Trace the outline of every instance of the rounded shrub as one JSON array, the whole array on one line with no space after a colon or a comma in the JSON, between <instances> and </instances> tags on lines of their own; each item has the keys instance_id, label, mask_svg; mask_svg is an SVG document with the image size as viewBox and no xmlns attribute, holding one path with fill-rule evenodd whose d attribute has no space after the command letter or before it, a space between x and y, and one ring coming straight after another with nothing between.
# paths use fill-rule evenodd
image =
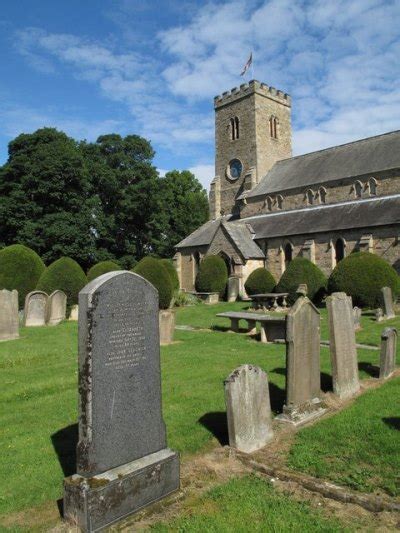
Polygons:
<instances>
[{"instance_id":1,"label":"rounded shrub","mask_svg":"<svg viewBox=\"0 0 400 533\"><path fill-rule=\"evenodd\" d=\"M276 284L275 280L271 273L266 269L262 267L256 269L250 274L245 283L246 293L250 296L256 294L271 293L273 290Z\"/></svg>"},{"instance_id":2,"label":"rounded shrub","mask_svg":"<svg viewBox=\"0 0 400 533\"><path fill-rule=\"evenodd\" d=\"M36 252L24 245L16 244L6 247L0 251L0 289L18 290L19 308L23 308L25 298L28 293L35 289L38 281L41 275L46 268L42 260Z\"/></svg>"},{"instance_id":3,"label":"rounded shrub","mask_svg":"<svg viewBox=\"0 0 400 533\"><path fill-rule=\"evenodd\" d=\"M171 259L161 259L160 261L168 271L174 291L179 290L180 286L178 275L176 270Z\"/></svg>"},{"instance_id":4,"label":"rounded shrub","mask_svg":"<svg viewBox=\"0 0 400 533\"><path fill-rule=\"evenodd\" d=\"M157 289L159 296L159 309L168 309L171 303L173 294L173 289L169 274L167 270L160 260L152 257L145 257L139 261L133 270L133 272L141 276L147 280Z\"/></svg>"},{"instance_id":5,"label":"rounded shrub","mask_svg":"<svg viewBox=\"0 0 400 533\"><path fill-rule=\"evenodd\" d=\"M298 257L290 262L281 277L275 289L275 292L284 293L289 293L288 301L291 305L297 300L296 290L300 284L307 284L308 292L308 296L313 302L319 303L326 291L327 278L324 274L316 265L306 258Z\"/></svg>"},{"instance_id":6,"label":"rounded shrub","mask_svg":"<svg viewBox=\"0 0 400 533\"><path fill-rule=\"evenodd\" d=\"M195 284L196 290L199 292L218 292L222 298L224 295L228 278L228 272L227 267L224 261L221 257L213 255L209 255L202 260L200 264L198 273L196 277Z\"/></svg>"},{"instance_id":7,"label":"rounded shrub","mask_svg":"<svg viewBox=\"0 0 400 533\"><path fill-rule=\"evenodd\" d=\"M50 264L42 274L35 289L43 291L49 294L56 290L61 290L65 292L67 296L67 304L70 306L78 303L78 295L80 291L87 283L87 278L83 270L76 261L68 257L62 257Z\"/></svg>"},{"instance_id":8,"label":"rounded shrub","mask_svg":"<svg viewBox=\"0 0 400 533\"><path fill-rule=\"evenodd\" d=\"M395 269L382 258L367 252L358 252L350 255L340 261L330 275L328 282L328 290L330 293L335 292L344 292L352 297L354 305L361 307L365 307L374 308L382 306L382 295L381 291L382 287L387 286L391 288L394 297L400 294L400 279Z\"/></svg>"},{"instance_id":9,"label":"rounded shrub","mask_svg":"<svg viewBox=\"0 0 400 533\"><path fill-rule=\"evenodd\" d=\"M106 260L98 263L91 267L87 274L88 283L103 274L114 271L120 271L121 267L116 263L110 260Z\"/></svg>"}]
</instances>

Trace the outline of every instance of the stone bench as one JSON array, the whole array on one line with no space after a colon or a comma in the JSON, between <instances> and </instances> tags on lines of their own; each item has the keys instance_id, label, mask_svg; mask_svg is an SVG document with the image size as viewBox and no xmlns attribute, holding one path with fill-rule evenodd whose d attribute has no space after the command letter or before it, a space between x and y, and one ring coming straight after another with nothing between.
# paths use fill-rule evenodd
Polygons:
<instances>
[{"instance_id":1,"label":"stone bench","mask_svg":"<svg viewBox=\"0 0 400 533\"><path fill-rule=\"evenodd\" d=\"M255 333L257 322L260 323L261 331L261 343L275 342L279 340L286 340L286 316L273 316L256 313L246 312L230 312L225 312L219 313L215 316L230 319L231 323L230 329L235 332L239 332L239 321L243 320L247 321L249 333Z\"/></svg>"}]
</instances>

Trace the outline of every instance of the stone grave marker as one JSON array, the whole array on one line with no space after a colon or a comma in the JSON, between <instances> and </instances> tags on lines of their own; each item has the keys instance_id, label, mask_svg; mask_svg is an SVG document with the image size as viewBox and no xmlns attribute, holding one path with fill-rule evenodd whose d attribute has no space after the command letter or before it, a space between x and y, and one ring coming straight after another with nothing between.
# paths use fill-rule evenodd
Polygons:
<instances>
[{"instance_id":1,"label":"stone grave marker","mask_svg":"<svg viewBox=\"0 0 400 533\"><path fill-rule=\"evenodd\" d=\"M352 299L343 292L338 292L333 294L326 299L330 338L330 352L332 368L333 388L334 392L342 399L351 397L360 389L358 373L358 369Z\"/></svg>"},{"instance_id":2,"label":"stone grave marker","mask_svg":"<svg viewBox=\"0 0 400 533\"><path fill-rule=\"evenodd\" d=\"M354 326L354 330L357 331L361 329L361 319L362 311L359 307L355 306L353 309L353 316Z\"/></svg>"},{"instance_id":3,"label":"stone grave marker","mask_svg":"<svg viewBox=\"0 0 400 533\"><path fill-rule=\"evenodd\" d=\"M392 291L390 287L384 287L380 290L382 291L384 306L384 313L385 317L389 319L395 317L394 308L394 304L393 300Z\"/></svg>"},{"instance_id":4,"label":"stone grave marker","mask_svg":"<svg viewBox=\"0 0 400 533\"><path fill-rule=\"evenodd\" d=\"M66 319L66 314L67 296L64 292L60 290L55 290L49 297L47 307L47 321L48 325L58 325L61 321Z\"/></svg>"},{"instance_id":5,"label":"stone grave marker","mask_svg":"<svg viewBox=\"0 0 400 533\"><path fill-rule=\"evenodd\" d=\"M307 296L308 292L308 288L307 284L303 283L301 285L300 283L298 287L296 290L296 294L300 296Z\"/></svg>"},{"instance_id":6,"label":"stone grave marker","mask_svg":"<svg viewBox=\"0 0 400 533\"><path fill-rule=\"evenodd\" d=\"M64 517L85 531L96 531L164 497L179 488L179 455L167 448L165 427L162 414L159 334L158 291L145 279L129 271L109 272L98 277L83 288L79 295L79 390L80 394L79 417L79 440L77 448L77 474L64 480Z\"/></svg>"},{"instance_id":7,"label":"stone grave marker","mask_svg":"<svg viewBox=\"0 0 400 533\"><path fill-rule=\"evenodd\" d=\"M71 306L70 314L69 316L69 320L73 321L77 321L78 320L79 306L76 304Z\"/></svg>"},{"instance_id":8,"label":"stone grave marker","mask_svg":"<svg viewBox=\"0 0 400 533\"><path fill-rule=\"evenodd\" d=\"M283 409L283 413L277 417L278 420L300 425L325 413L321 400L320 377L320 314L318 310L307 297L300 296L288 313L286 319L286 403Z\"/></svg>"},{"instance_id":9,"label":"stone grave marker","mask_svg":"<svg viewBox=\"0 0 400 533\"><path fill-rule=\"evenodd\" d=\"M231 276L228 278L227 293L227 300L228 302L232 302L236 301L239 295L240 289L240 281L238 277L236 276Z\"/></svg>"},{"instance_id":10,"label":"stone grave marker","mask_svg":"<svg viewBox=\"0 0 400 533\"><path fill-rule=\"evenodd\" d=\"M382 322L384 319L383 310L381 308L377 308L375 311L375 320L378 322Z\"/></svg>"},{"instance_id":11,"label":"stone grave marker","mask_svg":"<svg viewBox=\"0 0 400 533\"><path fill-rule=\"evenodd\" d=\"M398 336L396 328L389 327L384 329L381 336L380 368L379 379L386 379L392 375L395 369L396 356L397 342L397 336Z\"/></svg>"},{"instance_id":12,"label":"stone grave marker","mask_svg":"<svg viewBox=\"0 0 400 533\"><path fill-rule=\"evenodd\" d=\"M43 326L46 324L47 312L48 295L44 292L40 291L33 291L28 293L25 299L24 314L24 325L28 327L33 326Z\"/></svg>"},{"instance_id":13,"label":"stone grave marker","mask_svg":"<svg viewBox=\"0 0 400 533\"><path fill-rule=\"evenodd\" d=\"M0 291L0 340L11 340L19 337L19 323L18 300L18 293L16 290L10 291L4 289Z\"/></svg>"},{"instance_id":14,"label":"stone grave marker","mask_svg":"<svg viewBox=\"0 0 400 533\"><path fill-rule=\"evenodd\" d=\"M234 370L224 382L229 439L229 445L245 453L250 453L264 447L273 437L271 409L267 374L257 366L246 364Z\"/></svg>"}]
</instances>

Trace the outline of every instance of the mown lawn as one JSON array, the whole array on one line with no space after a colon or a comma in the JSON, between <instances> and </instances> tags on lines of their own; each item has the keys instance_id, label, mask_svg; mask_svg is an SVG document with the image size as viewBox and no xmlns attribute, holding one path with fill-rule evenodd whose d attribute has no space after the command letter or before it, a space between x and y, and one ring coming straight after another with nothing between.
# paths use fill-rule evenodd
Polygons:
<instances>
[{"instance_id":1,"label":"mown lawn","mask_svg":"<svg viewBox=\"0 0 400 533\"><path fill-rule=\"evenodd\" d=\"M64 323L56 327L36 328L21 328L21 339L0 343L0 443L2 452L0 458L0 513L5 514L62 497L62 477L73 472L77 414L77 323ZM226 444L226 421L223 388L223 381L234 368L243 363L257 364L269 373L272 406L275 412L280 412L284 401L285 371L285 348L281 345L263 345L247 336L221 331L176 331L176 343L161 349L164 408L164 416L167 427L170 446L186 456L205 448L216 438ZM178 310L178 323L201 327L223 327L228 321L214 318L217 312L230 309L240 309L248 304L237 303L212 306L202 305ZM371 364L378 364L379 352L361 349L359 353L360 377L367 377L371 371ZM331 385L330 374L329 348L321 347L322 386L327 391ZM380 332L386 324L368 328L368 337L372 344L379 344ZM354 438L364 442L364 435L355 433ZM400 321L397 317L394 322L400 327Z\"/></svg>"}]
</instances>

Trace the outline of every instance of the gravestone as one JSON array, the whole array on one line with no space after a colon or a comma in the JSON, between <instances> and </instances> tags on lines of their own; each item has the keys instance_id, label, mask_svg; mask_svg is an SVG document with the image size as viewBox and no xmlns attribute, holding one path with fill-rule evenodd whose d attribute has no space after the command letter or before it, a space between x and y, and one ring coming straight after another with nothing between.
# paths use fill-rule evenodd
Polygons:
<instances>
[{"instance_id":1,"label":"gravestone","mask_svg":"<svg viewBox=\"0 0 400 533\"><path fill-rule=\"evenodd\" d=\"M384 306L384 313L385 317L389 319L395 317L394 308L394 304L393 300L392 291L390 287L384 287L380 290L382 291Z\"/></svg>"},{"instance_id":2,"label":"gravestone","mask_svg":"<svg viewBox=\"0 0 400 533\"><path fill-rule=\"evenodd\" d=\"M25 299L24 314L24 325L28 327L33 326L43 326L46 324L47 312L48 295L44 292L40 291L33 291L28 293Z\"/></svg>"},{"instance_id":3,"label":"gravestone","mask_svg":"<svg viewBox=\"0 0 400 533\"><path fill-rule=\"evenodd\" d=\"M240 287L240 281L238 277L236 276L232 276L228 278L227 293L227 300L228 302L232 302L236 301L239 295Z\"/></svg>"},{"instance_id":4,"label":"gravestone","mask_svg":"<svg viewBox=\"0 0 400 533\"><path fill-rule=\"evenodd\" d=\"M304 284L299 284L299 285L296 291L296 294L300 296L307 296L308 292L308 288L307 284L303 283Z\"/></svg>"},{"instance_id":5,"label":"gravestone","mask_svg":"<svg viewBox=\"0 0 400 533\"><path fill-rule=\"evenodd\" d=\"M229 445L245 453L250 453L264 447L273 437L271 410L267 374L258 367L246 364L234 370L224 382L229 439Z\"/></svg>"},{"instance_id":6,"label":"gravestone","mask_svg":"<svg viewBox=\"0 0 400 533\"><path fill-rule=\"evenodd\" d=\"M49 296L48 300L47 309L47 321L48 325L56 325L66 318L66 313L67 297L65 293L60 290L56 290Z\"/></svg>"},{"instance_id":7,"label":"gravestone","mask_svg":"<svg viewBox=\"0 0 400 533\"><path fill-rule=\"evenodd\" d=\"M179 488L179 455L167 448L165 424L162 417L158 303L158 291L145 279L129 271L109 272L98 277L83 288L79 295L79 440L77 448L77 473L64 481L64 517L85 531L96 531L164 497Z\"/></svg>"},{"instance_id":8,"label":"gravestone","mask_svg":"<svg viewBox=\"0 0 400 533\"><path fill-rule=\"evenodd\" d=\"M326 299L330 338L330 352L332 368L333 389L335 393L342 399L348 398L355 394L360 388L359 382L357 356L353 312L352 299L343 292L338 292L333 294Z\"/></svg>"},{"instance_id":9,"label":"gravestone","mask_svg":"<svg viewBox=\"0 0 400 533\"><path fill-rule=\"evenodd\" d=\"M361 329L361 319L362 311L359 307L355 306L353 309L353 314L354 330L357 331Z\"/></svg>"},{"instance_id":10,"label":"gravestone","mask_svg":"<svg viewBox=\"0 0 400 533\"><path fill-rule=\"evenodd\" d=\"M375 320L378 322L382 322L384 319L383 310L381 308L377 308L375 312Z\"/></svg>"},{"instance_id":11,"label":"gravestone","mask_svg":"<svg viewBox=\"0 0 400 533\"><path fill-rule=\"evenodd\" d=\"M395 369L396 356L397 342L397 329L388 327L384 329L381 336L380 368L379 379L385 379L391 376Z\"/></svg>"},{"instance_id":12,"label":"gravestone","mask_svg":"<svg viewBox=\"0 0 400 533\"><path fill-rule=\"evenodd\" d=\"M165 310L159 310L159 321L160 343L162 345L164 345L172 343L174 334L176 319L175 311L172 309Z\"/></svg>"},{"instance_id":13,"label":"gravestone","mask_svg":"<svg viewBox=\"0 0 400 533\"><path fill-rule=\"evenodd\" d=\"M69 320L73 321L77 321L78 320L79 306L76 304L71 306L70 314L69 316Z\"/></svg>"},{"instance_id":14,"label":"gravestone","mask_svg":"<svg viewBox=\"0 0 400 533\"><path fill-rule=\"evenodd\" d=\"M19 337L19 324L18 301L18 293L16 290L10 291L4 289L0 291L0 340L11 340Z\"/></svg>"},{"instance_id":15,"label":"gravestone","mask_svg":"<svg viewBox=\"0 0 400 533\"><path fill-rule=\"evenodd\" d=\"M321 415L325 412L321 399L320 378L320 314L318 310L307 297L300 296L288 313L286 319L286 403L283 409L283 413L276 418L281 421L289 422L297 426Z\"/></svg>"}]
</instances>

